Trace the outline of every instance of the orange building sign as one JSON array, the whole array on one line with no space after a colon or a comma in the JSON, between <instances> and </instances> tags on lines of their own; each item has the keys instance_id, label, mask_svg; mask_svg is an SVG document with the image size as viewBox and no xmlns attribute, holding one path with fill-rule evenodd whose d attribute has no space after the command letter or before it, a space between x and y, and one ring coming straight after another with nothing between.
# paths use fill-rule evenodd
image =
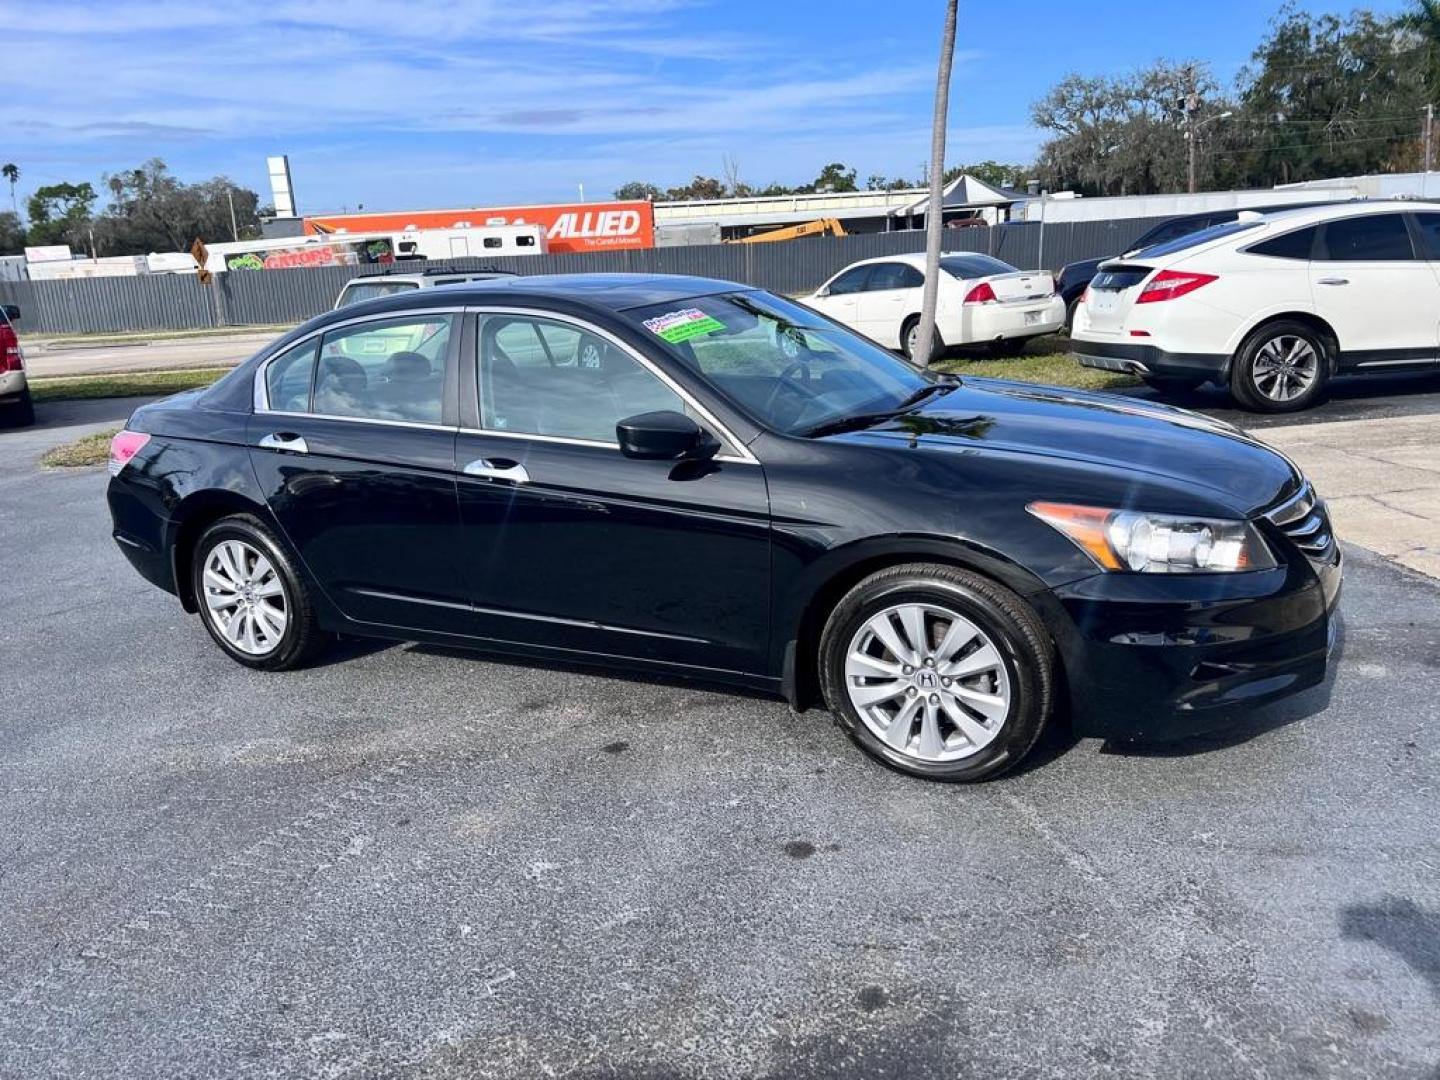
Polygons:
<instances>
[{"instance_id":1,"label":"orange building sign","mask_svg":"<svg viewBox=\"0 0 1440 1080\"><path fill-rule=\"evenodd\" d=\"M303 226L306 234L379 233L424 229L446 229L500 225L539 224L546 229L549 252L564 253L654 247L653 205L646 201L591 203L424 211L339 214L307 217Z\"/></svg>"}]
</instances>

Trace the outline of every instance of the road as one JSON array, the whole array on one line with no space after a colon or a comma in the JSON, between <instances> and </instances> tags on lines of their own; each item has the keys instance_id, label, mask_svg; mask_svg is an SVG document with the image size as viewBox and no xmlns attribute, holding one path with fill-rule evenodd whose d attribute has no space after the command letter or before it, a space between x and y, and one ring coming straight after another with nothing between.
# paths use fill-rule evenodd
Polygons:
<instances>
[{"instance_id":1,"label":"road","mask_svg":"<svg viewBox=\"0 0 1440 1080\"><path fill-rule=\"evenodd\" d=\"M303 673L260 675L224 660L194 619L132 573L107 537L103 470L43 472L34 463L45 446L122 417L134 403L86 402L47 409L48 427L0 436L0 611L0 1077L453 1077L1205 1077L1433 1078L1440 1067L1440 696L1440 585L1351 548L1340 654L1332 681L1227 735L1164 748L1073 741L1057 731L1023 772L981 787L953 788L906 779L864 758L821 713L792 716L780 702L685 685L544 668L418 647L352 645Z\"/></svg>"},{"instance_id":2,"label":"road","mask_svg":"<svg viewBox=\"0 0 1440 1080\"><path fill-rule=\"evenodd\" d=\"M278 336L278 329L261 332L209 335L134 341L112 340L100 343L68 341L53 343L24 343L27 370L35 377L159 370L170 368L195 368L233 366L246 359Z\"/></svg>"}]
</instances>

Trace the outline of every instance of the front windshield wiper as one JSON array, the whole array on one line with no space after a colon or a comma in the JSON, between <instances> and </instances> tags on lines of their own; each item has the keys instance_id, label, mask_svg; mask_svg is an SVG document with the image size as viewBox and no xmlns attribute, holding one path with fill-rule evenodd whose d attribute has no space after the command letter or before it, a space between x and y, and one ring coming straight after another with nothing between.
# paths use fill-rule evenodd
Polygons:
<instances>
[{"instance_id":1,"label":"front windshield wiper","mask_svg":"<svg viewBox=\"0 0 1440 1080\"><path fill-rule=\"evenodd\" d=\"M811 438L865 428L886 420L902 415L931 396L949 392L955 389L957 384L932 383L918 389L894 407L884 411L846 415L823 422L799 433L803 437Z\"/></svg>"}]
</instances>

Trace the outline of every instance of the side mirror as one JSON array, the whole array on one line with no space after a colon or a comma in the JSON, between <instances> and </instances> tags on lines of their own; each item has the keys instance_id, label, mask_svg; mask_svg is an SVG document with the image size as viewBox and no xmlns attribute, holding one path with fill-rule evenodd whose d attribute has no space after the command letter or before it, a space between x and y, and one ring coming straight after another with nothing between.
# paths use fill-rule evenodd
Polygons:
<instances>
[{"instance_id":1,"label":"side mirror","mask_svg":"<svg viewBox=\"0 0 1440 1080\"><path fill-rule=\"evenodd\" d=\"M703 460L714 456L720 446L719 442L693 419L677 411L664 410L639 414L619 421L616 425L617 440L623 455L631 458L653 460Z\"/></svg>"},{"instance_id":2,"label":"side mirror","mask_svg":"<svg viewBox=\"0 0 1440 1080\"><path fill-rule=\"evenodd\" d=\"M813 296L820 298L828 297L830 294L830 290L828 286L822 286L821 288L817 289Z\"/></svg>"},{"instance_id":3,"label":"side mirror","mask_svg":"<svg viewBox=\"0 0 1440 1080\"><path fill-rule=\"evenodd\" d=\"M3 305L4 316L11 322L18 321L21 317L20 307L14 305L10 305Z\"/></svg>"}]
</instances>

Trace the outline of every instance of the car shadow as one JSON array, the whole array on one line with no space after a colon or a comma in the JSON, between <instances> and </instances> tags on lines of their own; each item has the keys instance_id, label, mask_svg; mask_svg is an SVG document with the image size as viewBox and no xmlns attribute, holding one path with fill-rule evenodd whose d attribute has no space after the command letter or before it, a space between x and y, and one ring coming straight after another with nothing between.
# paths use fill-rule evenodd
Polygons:
<instances>
[{"instance_id":1,"label":"car shadow","mask_svg":"<svg viewBox=\"0 0 1440 1080\"><path fill-rule=\"evenodd\" d=\"M698 689L752 699L770 701L783 706L783 699L772 693L696 676L684 676L637 670L625 670L598 662L588 663L529 657L474 648L466 648L419 643L404 645L407 652L549 672L582 675L629 683L636 683L660 687ZM380 642L382 648L394 643Z\"/></svg>"},{"instance_id":2,"label":"car shadow","mask_svg":"<svg viewBox=\"0 0 1440 1080\"><path fill-rule=\"evenodd\" d=\"M1440 912L1425 909L1408 898L1388 896L1375 903L1353 904L1342 909L1339 916L1339 928L1342 939L1374 943L1387 950L1406 964L1411 971L1426 980L1440 1007ZM1440 1063L1430 1074L1432 1080L1440 1080Z\"/></svg>"},{"instance_id":3,"label":"car shadow","mask_svg":"<svg viewBox=\"0 0 1440 1080\"><path fill-rule=\"evenodd\" d=\"M1175 739L1109 739L1102 745L1101 753L1110 755L1163 758L1190 757L1235 747L1325 711L1330 705L1337 673L1343 657L1346 633L1344 619L1341 615L1336 621L1336 636L1323 683L1300 693L1235 717L1233 721L1207 733Z\"/></svg>"}]
</instances>

